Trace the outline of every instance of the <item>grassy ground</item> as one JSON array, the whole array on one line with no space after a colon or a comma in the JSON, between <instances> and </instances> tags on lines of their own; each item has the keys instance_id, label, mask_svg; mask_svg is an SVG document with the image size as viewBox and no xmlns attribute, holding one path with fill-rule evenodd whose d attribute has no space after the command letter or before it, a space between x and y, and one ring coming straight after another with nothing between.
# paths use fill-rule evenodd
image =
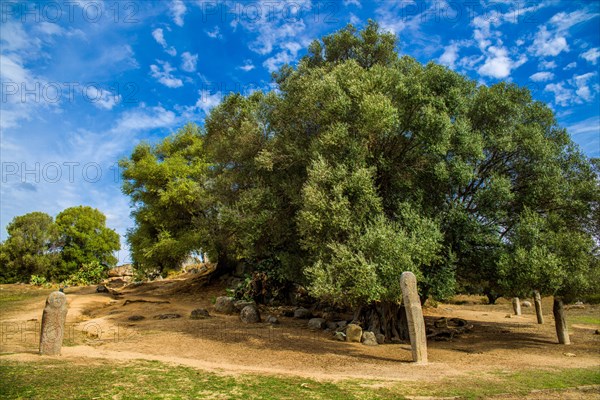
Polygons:
<instances>
[{"instance_id":1,"label":"grassy ground","mask_svg":"<svg viewBox=\"0 0 600 400\"><path fill-rule=\"evenodd\" d=\"M501 373L449 379L441 382L424 384L417 382L393 383L349 380L336 382L318 382L313 380L298 378L254 375L225 376L181 366L173 366L158 362L140 361L125 363L97 361L80 364L67 361L45 360L37 362L19 363L0 356L0 398L21 399L102 399L106 398L121 399L293 399L402 399L406 396L456 396L467 399L475 399L501 394L520 396L539 389L563 389L600 383L600 371L596 369L571 369L548 371L542 370L519 373Z\"/></svg>"},{"instance_id":2,"label":"grassy ground","mask_svg":"<svg viewBox=\"0 0 600 400\"><path fill-rule=\"evenodd\" d=\"M43 288L27 285L18 286L18 290L13 288L7 289L4 286L0 292L0 312L9 309L18 309L23 302L36 298L47 296L50 293L57 289L49 288Z\"/></svg>"}]
</instances>

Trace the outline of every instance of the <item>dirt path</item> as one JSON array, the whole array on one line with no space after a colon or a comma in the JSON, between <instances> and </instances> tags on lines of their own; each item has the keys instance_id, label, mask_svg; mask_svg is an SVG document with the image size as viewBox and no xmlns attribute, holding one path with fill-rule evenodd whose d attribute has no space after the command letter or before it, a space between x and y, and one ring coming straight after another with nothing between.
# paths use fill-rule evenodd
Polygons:
<instances>
[{"instance_id":1,"label":"dirt path","mask_svg":"<svg viewBox=\"0 0 600 400\"><path fill-rule=\"evenodd\" d=\"M528 369L592 367L600 365L600 335L594 335L587 325L575 325L571 331L573 346L555 345L555 334L550 314L545 325L537 325L532 310L525 309L522 317L505 318L510 314L510 304L501 304L493 306L472 304L442 306L425 309L426 316L462 317L475 325L473 331L451 341L429 343L429 366L418 366L411 363L410 345L404 344L389 344L372 347L354 343L335 342L324 332L312 332L306 329L306 322L280 316L281 324L274 326L265 323L244 325L236 317L214 314L210 299L223 293L223 287L210 287L195 295L170 295L172 282L126 291L116 298L106 294L98 294L91 288L66 290L69 301L66 342L62 358L81 361L92 358L110 359L124 362L137 359L154 360L228 374L250 373L300 376L320 380L334 380L352 378L388 381L436 381L448 377L473 373L484 374L499 371L513 372ZM1 317L2 325L14 327L4 331L0 352L12 354L3 357L25 361L37 359L34 319L40 319L44 301L38 298L27 302L25 307L5 312ZM199 307L209 308L213 317L206 320L189 320L191 310ZM182 318L159 320L153 317L168 313L179 313ZM138 322L128 321L131 315L143 315L145 319ZM125 304L125 300L163 301L159 303L144 302ZM24 321L31 325L22 328Z\"/></svg>"}]
</instances>

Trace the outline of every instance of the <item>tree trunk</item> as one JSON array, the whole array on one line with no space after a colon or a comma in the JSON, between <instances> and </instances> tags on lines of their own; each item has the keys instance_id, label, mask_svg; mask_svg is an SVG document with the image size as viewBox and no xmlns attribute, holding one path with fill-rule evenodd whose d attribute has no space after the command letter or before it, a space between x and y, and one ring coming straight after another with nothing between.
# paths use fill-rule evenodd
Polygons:
<instances>
[{"instance_id":1,"label":"tree trunk","mask_svg":"<svg viewBox=\"0 0 600 400\"><path fill-rule=\"evenodd\" d=\"M380 302L361 307L355 313L354 319L360 323L364 331L370 331L376 334L380 333L384 335L387 341L394 339L404 341L410 340L406 315L403 305L391 302Z\"/></svg>"},{"instance_id":2,"label":"tree trunk","mask_svg":"<svg viewBox=\"0 0 600 400\"><path fill-rule=\"evenodd\" d=\"M542 310L542 305L541 296L539 292L538 291L534 291L534 301L537 319L538 324L543 324L544 320Z\"/></svg>"},{"instance_id":3,"label":"tree trunk","mask_svg":"<svg viewBox=\"0 0 600 400\"><path fill-rule=\"evenodd\" d=\"M570 340L569 336L565 317L564 308L563 302L561 298L554 296L553 311L556 330L559 343L567 345L570 344Z\"/></svg>"},{"instance_id":4,"label":"tree trunk","mask_svg":"<svg viewBox=\"0 0 600 400\"><path fill-rule=\"evenodd\" d=\"M514 297L512 301L512 304L514 312L515 315L520 316L521 314L521 309L520 300L518 297Z\"/></svg>"}]
</instances>

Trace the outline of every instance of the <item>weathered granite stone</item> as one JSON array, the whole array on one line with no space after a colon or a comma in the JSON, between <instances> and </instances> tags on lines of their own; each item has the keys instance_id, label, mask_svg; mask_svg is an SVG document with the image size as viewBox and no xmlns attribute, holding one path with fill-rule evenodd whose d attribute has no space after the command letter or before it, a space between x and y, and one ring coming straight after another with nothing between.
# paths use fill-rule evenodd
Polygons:
<instances>
[{"instance_id":1,"label":"weathered granite stone","mask_svg":"<svg viewBox=\"0 0 600 400\"><path fill-rule=\"evenodd\" d=\"M412 351L413 361L420 363L427 363L427 353L426 330L420 300L418 293L416 277L413 273L408 271L401 274L400 281L403 298L407 319Z\"/></svg>"},{"instance_id":2,"label":"weathered granite stone","mask_svg":"<svg viewBox=\"0 0 600 400\"><path fill-rule=\"evenodd\" d=\"M68 311L66 295L61 291L51 292L47 299L42 318L41 328L40 347L39 351L41 355L60 355L64 335L66 316Z\"/></svg>"}]
</instances>

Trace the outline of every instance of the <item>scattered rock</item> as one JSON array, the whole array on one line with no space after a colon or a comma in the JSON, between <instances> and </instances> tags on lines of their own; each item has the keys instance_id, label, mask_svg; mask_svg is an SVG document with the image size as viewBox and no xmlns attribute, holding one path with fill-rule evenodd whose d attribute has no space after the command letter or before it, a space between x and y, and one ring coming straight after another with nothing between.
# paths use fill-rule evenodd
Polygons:
<instances>
[{"instance_id":1,"label":"scattered rock","mask_svg":"<svg viewBox=\"0 0 600 400\"><path fill-rule=\"evenodd\" d=\"M108 277L118 277L129 276L133 276L133 268L131 264L125 264L120 266L109 269L108 273Z\"/></svg>"},{"instance_id":2,"label":"scattered rock","mask_svg":"<svg viewBox=\"0 0 600 400\"><path fill-rule=\"evenodd\" d=\"M272 324L278 324L281 322L274 316L268 316L266 320L267 323Z\"/></svg>"},{"instance_id":3,"label":"scattered rock","mask_svg":"<svg viewBox=\"0 0 600 400\"><path fill-rule=\"evenodd\" d=\"M227 314L232 314L235 312L234 297L221 296L217 297L215 303L214 308L216 312Z\"/></svg>"},{"instance_id":4,"label":"scattered rock","mask_svg":"<svg viewBox=\"0 0 600 400\"><path fill-rule=\"evenodd\" d=\"M365 331L362 335L362 342L364 345L368 345L372 346L374 345L378 345L375 334L374 333L369 331Z\"/></svg>"},{"instance_id":5,"label":"scattered rock","mask_svg":"<svg viewBox=\"0 0 600 400\"><path fill-rule=\"evenodd\" d=\"M308 327L311 329L318 330L323 329L324 326L326 322L326 320L322 318L313 318L308 321Z\"/></svg>"},{"instance_id":6,"label":"scattered rock","mask_svg":"<svg viewBox=\"0 0 600 400\"><path fill-rule=\"evenodd\" d=\"M342 321L337 321L336 323L339 328L343 328L346 327L347 323L348 322L344 320Z\"/></svg>"},{"instance_id":7,"label":"scattered rock","mask_svg":"<svg viewBox=\"0 0 600 400\"><path fill-rule=\"evenodd\" d=\"M210 317L208 310L201 308L200 308L192 310L190 315L190 319L205 319Z\"/></svg>"},{"instance_id":8,"label":"scattered rock","mask_svg":"<svg viewBox=\"0 0 600 400\"><path fill-rule=\"evenodd\" d=\"M508 314L504 317L507 318L512 318L512 315L510 314Z\"/></svg>"},{"instance_id":9,"label":"scattered rock","mask_svg":"<svg viewBox=\"0 0 600 400\"><path fill-rule=\"evenodd\" d=\"M239 312L241 312L241 310L247 306L251 305L256 306L256 303L253 301L237 300L239 301L235 301L234 304L235 309Z\"/></svg>"},{"instance_id":10,"label":"scattered rock","mask_svg":"<svg viewBox=\"0 0 600 400\"><path fill-rule=\"evenodd\" d=\"M281 315L285 316L286 317L293 317L294 315L294 311L289 309L286 309L282 311Z\"/></svg>"},{"instance_id":11,"label":"scattered rock","mask_svg":"<svg viewBox=\"0 0 600 400\"><path fill-rule=\"evenodd\" d=\"M312 315L310 311L308 309L300 307L301 308L297 308L294 312L294 318L303 319L307 319L311 317Z\"/></svg>"},{"instance_id":12,"label":"scattered rock","mask_svg":"<svg viewBox=\"0 0 600 400\"><path fill-rule=\"evenodd\" d=\"M129 319L127 320L132 321L140 321L145 319L145 317L140 315L133 315L127 318Z\"/></svg>"},{"instance_id":13,"label":"scattered rock","mask_svg":"<svg viewBox=\"0 0 600 400\"><path fill-rule=\"evenodd\" d=\"M132 300L128 299L123 303L123 306L134 303L145 303L164 304L168 304L171 302L167 301L156 301L140 299L136 299Z\"/></svg>"},{"instance_id":14,"label":"scattered rock","mask_svg":"<svg viewBox=\"0 0 600 400\"><path fill-rule=\"evenodd\" d=\"M346 335L347 341L352 342L356 342L360 343L362 336L362 329L359 325L353 324L348 324L346 330Z\"/></svg>"},{"instance_id":15,"label":"scattered rock","mask_svg":"<svg viewBox=\"0 0 600 400\"><path fill-rule=\"evenodd\" d=\"M334 336L334 340L342 341L346 341L346 334L342 332L335 332Z\"/></svg>"},{"instance_id":16,"label":"scattered rock","mask_svg":"<svg viewBox=\"0 0 600 400\"><path fill-rule=\"evenodd\" d=\"M572 353L563 353L565 356L570 357L576 357L576 354Z\"/></svg>"},{"instance_id":17,"label":"scattered rock","mask_svg":"<svg viewBox=\"0 0 600 400\"><path fill-rule=\"evenodd\" d=\"M165 314L160 314L154 317L156 319L172 319L181 318L181 315L176 313L169 313Z\"/></svg>"},{"instance_id":18,"label":"scattered rock","mask_svg":"<svg viewBox=\"0 0 600 400\"><path fill-rule=\"evenodd\" d=\"M437 328L448 328L448 322L447 318L443 317L434 321L434 326Z\"/></svg>"},{"instance_id":19,"label":"scattered rock","mask_svg":"<svg viewBox=\"0 0 600 400\"><path fill-rule=\"evenodd\" d=\"M385 342L385 335L381 334L382 333L377 333L375 336L378 344L384 344Z\"/></svg>"},{"instance_id":20,"label":"scattered rock","mask_svg":"<svg viewBox=\"0 0 600 400\"><path fill-rule=\"evenodd\" d=\"M240 313L240 320L245 323L256 323L260 322L260 315L258 309L255 305L248 305L242 309Z\"/></svg>"},{"instance_id":21,"label":"scattered rock","mask_svg":"<svg viewBox=\"0 0 600 400\"><path fill-rule=\"evenodd\" d=\"M96 292L99 293L109 293L109 289L106 286L102 285L98 285L96 288Z\"/></svg>"},{"instance_id":22,"label":"scattered rock","mask_svg":"<svg viewBox=\"0 0 600 400\"><path fill-rule=\"evenodd\" d=\"M338 327L337 323L332 321L327 321L326 324L326 328L329 330L333 331L337 329Z\"/></svg>"},{"instance_id":23,"label":"scattered rock","mask_svg":"<svg viewBox=\"0 0 600 400\"><path fill-rule=\"evenodd\" d=\"M527 308L528 308L532 307L532 303L528 301L523 301L522 303L521 301L521 306Z\"/></svg>"}]
</instances>

